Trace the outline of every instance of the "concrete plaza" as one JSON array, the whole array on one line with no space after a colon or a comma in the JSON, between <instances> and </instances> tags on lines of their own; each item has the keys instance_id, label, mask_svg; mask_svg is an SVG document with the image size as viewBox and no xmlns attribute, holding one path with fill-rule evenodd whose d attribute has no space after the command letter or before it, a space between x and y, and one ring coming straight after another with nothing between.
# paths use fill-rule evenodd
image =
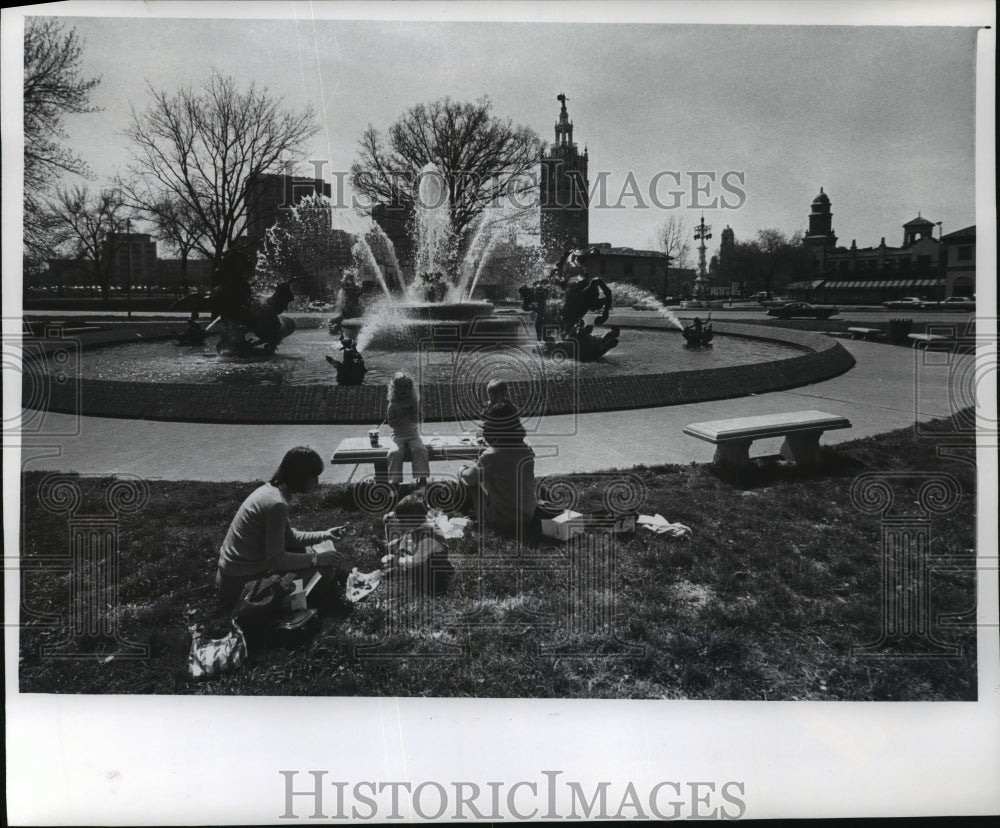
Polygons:
<instances>
[{"instance_id":1,"label":"concrete plaza","mask_svg":"<svg viewBox=\"0 0 1000 828\"><path fill-rule=\"evenodd\" d=\"M835 444L911 426L975 404L976 380L975 356L929 351L847 340L842 343L856 359L856 367L837 377L802 387L755 396L655 408L543 417L528 438L537 455L536 475L589 472L647 464L710 462L714 446L681 433L689 422L790 411L816 409L847 417L854 427L824 434L824 444ZM250 481L268 478L287 449L296 445L312 445L327 461L342 438L363 435L367 429L359 425L238 425L183 423L48 414L35 432L22 436L22 469L75 472L86 475L134 474L149 480ZM320 482L338 483L371 475L371 466L327 466ZM453 433L460 429L456 423L427 423L425 435ZM780 439L755 442L751 455L777 453ZM442 476L455 472L460 463L435 463L432 472Z\"/></svg>"}]
</instances>

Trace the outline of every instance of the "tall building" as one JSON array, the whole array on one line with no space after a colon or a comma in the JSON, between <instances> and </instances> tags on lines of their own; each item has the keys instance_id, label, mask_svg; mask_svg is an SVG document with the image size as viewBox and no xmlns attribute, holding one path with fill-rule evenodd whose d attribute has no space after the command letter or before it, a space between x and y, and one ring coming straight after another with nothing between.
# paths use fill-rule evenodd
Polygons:
<instances>
[{"instance_id":1,"label":"tall building","mask_svg":"<svg viewBox=\"0 0 1000 828\"><path fill-rule=\"evenodd\" d=\"M884 235L876 246L859 247L854 239L849 247L838 246L833 232L829 198L822 190L813 201L809 221L809 232L803 240L803 246L813 254L814 272L812 280L787 285L788 293L815 301L877 303L906 296L939 299L954 295L969 295L975 292L975 227L966 228L942 238L934 238L936 223L920 215L902 225L902 244L898 247L888 246Z\"/></svg>"},{"instance_id":2,"label":"tall building","mask_svg":"<svg viewBox=\"0 0 1000 828\"><path fill-rule=\"evenodd\" d=\"M821 187L819 193L813 201L811 207L808 232L803 240L803 245L814 252L814 260L818 268L822 268L825 250L835 248L837 239L832 227L832 216L830 200Z\"/></svg>"},{"instance_id":3,"label":"tall building","mask_svg":"<svg viewBox=\"0 0 1000 828\"><path fill-rule=\"evenodd\" d=\"M555 142L541 156L540 216L541 245L548 261L556 262L567 248L586 247L589 243L589 200L588 157L586 147L581 155L573 139L573 123L569 120L566 106L567 96L561 92L557 97L561 104L559 119L555 125Z\"/></svg>"},{"instance_id":4,"label":"tall building","mask_svg":"<svg viewBox=\"0 0 1000 828\"><path fill-rule=\"evenodd\" d=\"M281 211L293 206L305 196L316 194L331 197L331 185L320 179L269 173L257 176L249 185L244 201L247 220L246 234L247 246L254 251L258 250L263 242L266 230L275 224Z\"/></svg>"},{"instance_id":5,"label":"tall building","mask_svg":"<svg viewBox=\"0 0 1000 828\"><path fill-rule=\"evenodd\" d=\"M944 272L948 296L958 296L967 297L976 294L976 226L974 225L940 236L944 247Z\"/></svg>"},{"instance_id":6,"label":"tall building","mask_svg":"<svg viewBox=\"0 0 1000 828\"><path fill-rule=\"evenodd\" d=\"M735 234L731 227L727 225L721 232L721 239L717 262L720 270L724 270L729 267L733 257L735 249Z\"/></svg>"},{"instance_id":7,"label":"tall building","mask_svg":"<svg viewBox=\"0 0 1000 828\"><path fill-rule=\"evenodd\" d=\"M148 233L111 233L105 241L102 253L102 259L104 263L110 262L108 271L110 284L152 285L159 283L159 268L157 256L157 244Z\"/></svg>"}]
</instances>

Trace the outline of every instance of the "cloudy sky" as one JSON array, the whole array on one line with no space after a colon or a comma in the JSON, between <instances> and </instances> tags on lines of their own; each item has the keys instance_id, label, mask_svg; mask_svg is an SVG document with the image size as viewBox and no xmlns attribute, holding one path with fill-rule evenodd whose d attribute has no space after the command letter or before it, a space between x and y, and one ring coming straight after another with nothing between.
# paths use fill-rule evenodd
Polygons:
<instances>
[{"instance_id":1,"label":"cloudy sky","mask_svg":"<svg viewBox=\"0 0 1000 828\"><path fill-rule=\"evenodd\" d=\"M592 180L606 171L607 207L591 209L591 240L636 247L651 247L657 227L673 214L693 225L702 212L696 206L723 197L737 209L704 209L705 219L717 233L730 224L739 240L766 226L790 232L806 228L809 205L822 186L833 201L834 227L843 244L901 243L901 225L920 213L951 231L974 223L975 27L700 25L612 22L608 5L587 9L609 22L433 22L318 19L344 10L307 4L224 4L211 11L215 18L177 16L187 4L172 4L171 19L150 17L163 4L140 5L139 16L117 17L137 4L98 4L102 17L75 16L95 5L66 7L67 19L85 41L84 72L103 77L92 101L103 111L68 119L70 142L103 182L126 166L129 143L123 134L132 106L141 111L150 103L147 84L169 91L201 83L212 68L267 87L294 110L313 105L321 128L306 156L329 161L326 170L348 171L360 135L369 123L383 130L410 106L447 96L464 101L489 96L496 114L533 128L546 140L552 140L559 91L567 93L578 145L589 148ZM632 172L643 202L628 196L612 209ZM746 194L745 200L721 188L722 175L731 171L742 176L728 179ZM650 201L647 189L661 171L680 176L660 176L657 195L667 210ZM715 184L701 176L702 194L692 193L691 172L713 172ZM286 19L222 19L231 14L266 13ZM648 18L649 6L638 5L632 11ZM655 7L662 18L670 4Z\"/></svg>"}]
</instances>

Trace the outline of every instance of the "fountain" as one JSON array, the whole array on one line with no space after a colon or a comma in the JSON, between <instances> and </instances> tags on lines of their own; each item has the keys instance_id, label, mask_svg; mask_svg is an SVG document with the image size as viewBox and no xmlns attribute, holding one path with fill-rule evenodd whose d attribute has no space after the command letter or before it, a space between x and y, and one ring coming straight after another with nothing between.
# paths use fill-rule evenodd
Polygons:
<instances>
[{"instance_id":1,"label":"fountain","mask_svg":"<svg viewBox=\"0 0 1000 828\"><path fill-rule=\"evenodd\" d=\"M684 327L683 334L686 343L684 347L698 348L711 347L711 342L714 336L711 321L703 322L699 317L695 317L690 325Z\"/></svg>"},{"instance_id":2,"label":"fountain","mask_svg":"<svg viewBox=\"0 0 1000 828\"><path fill-rule=\"evenodd\" d=\"M240 251L230 250L223 259L217 274L218 283L208 296L192 294L173 304L171 309L184 305L193 305L189 328L177 337L178 344L200 346L206 334L218 326L220 334L216 348L218 353L224 356L258 358L273 355L279 343L296 330L293 320L284 315L294 295L288 282L279 284L269 296L265 297L254 294L249 283L253 268L248 258ZM212 320L203 331L196 321L200 308L207 306Z\"/></svg>"},{"instance_id":3,"label":"fountain","mask_svg":"<svg viewBox=\"0 0 1000 828\"><path fill-rule=\"evenodd\" d=\"M519 338L522 324L518 316L496 315L492 302L471 300L483 264L494 243L490 231L497 222L484 217L471 242L464 262L455 266L457 244L452 231L448 192L443 178L434 164L426 164L418 178L415 218L416 236L414 278L403 286L402 297L396 297L389 291L365 235L358 236L356 256L373 267L386 295L372 304L362 316L342 319L334 330L355 341L360 352L373 347L385 350L453 349L464 343L512 342ZM392 244L379 228L376 235L392 251Z\"/></svg>"},{"instance_id":4,"label":"fountain","mask_svg":"<svg viewBox=\"0 0 1000 828\"><path fill-rule=\"evenodd\" d=\"M385 384L401 369L427 388L427 421L465 421L481 409L481 387L488 379L505 378L528 423L544 415L673 404L784 388L840 373L854 363L849 354L826 337L720 322L718 334L738 339L739 347L678 349L666 358L667 327L681 333L683 326L655 296L638 286L591 279L578 261L583 251L569 251L553 275L523 289L522 294L539 288L536 344L524 313L496 311L491 303L471 299L490 261L508 241L521 244L531 228L510 224L518 216L505 207L491 207L475 226L461 263L450 227L446 193L430 167L421 181L414 274L402 274L390 242L377 225L356 237L335 314L328 329L311 316L297 316L298 334L277 348L296 326L284 313L292 295L286 284L269 297L254 297L246 278L223 279L211 297L200 297L222 328L224 347L218 353L194 336L180 349L176 330L165 331L163 343L154 336L87 350L78 381L63 387L52 381L52 411L83 411L92 415L227 422L369 423L380 421L385 412ZM594 333L595 326L606 321L613 304L654 310L666 324L630 326L626 347L620 347L617 326ZM578 394L575 390L594 380L600 382L601 394ZM340 333L343 357L331 352L330 333ZM676 375L685 380L665 383L662 378ZM338 372L334 385L329 362Z\"/></svg>"}]
</instances>

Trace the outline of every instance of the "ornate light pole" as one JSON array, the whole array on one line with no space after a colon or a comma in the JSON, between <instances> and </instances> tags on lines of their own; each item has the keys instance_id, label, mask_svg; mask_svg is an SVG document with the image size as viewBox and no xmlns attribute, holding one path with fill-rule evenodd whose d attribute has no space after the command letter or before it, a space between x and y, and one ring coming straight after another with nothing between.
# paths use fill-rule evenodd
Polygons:
<instances>
[{"instance_id":1,"label":"ornate light pole","mask_svg":"<svg viewBox=\"0 0 1000 828\"><path fill-rule=\"evenodd\" d=\"M132 251L131 228L131 220L130 218L125 221L126 227L127 263L126 292L127 304L127 317L130 318L132 311L132 297L131 293L132 281Z\"/></svg>"},{"instance_id":2,"label":"ornate light pole","mask_svg":"<svg viewBox=\"0 0 1000 828\"><path fill-rule=\"evenodd\" d=\"M695 228L694 238L700 242L699 249L699 272L694 282L693 292L695 300L700 300L705 289L707 281L706 260L706 246L705 241L712 238L710 231L711 228L705 224L703 214L699 223Z\"/></svg>"},{"instance_id":3,"label":"ornate light pole","mask_svg":"<svg viewBox=\"0 0 1000 828\"><path fill-rule=\"evenodd\" d=\"M946 276L947 270L946 253L946 249L943 242L943 222L939 221L937 224L939 231L938 271L939 284L938 291L938 302L943 301L946 297Z\"/></svg>"}]
</instances>

